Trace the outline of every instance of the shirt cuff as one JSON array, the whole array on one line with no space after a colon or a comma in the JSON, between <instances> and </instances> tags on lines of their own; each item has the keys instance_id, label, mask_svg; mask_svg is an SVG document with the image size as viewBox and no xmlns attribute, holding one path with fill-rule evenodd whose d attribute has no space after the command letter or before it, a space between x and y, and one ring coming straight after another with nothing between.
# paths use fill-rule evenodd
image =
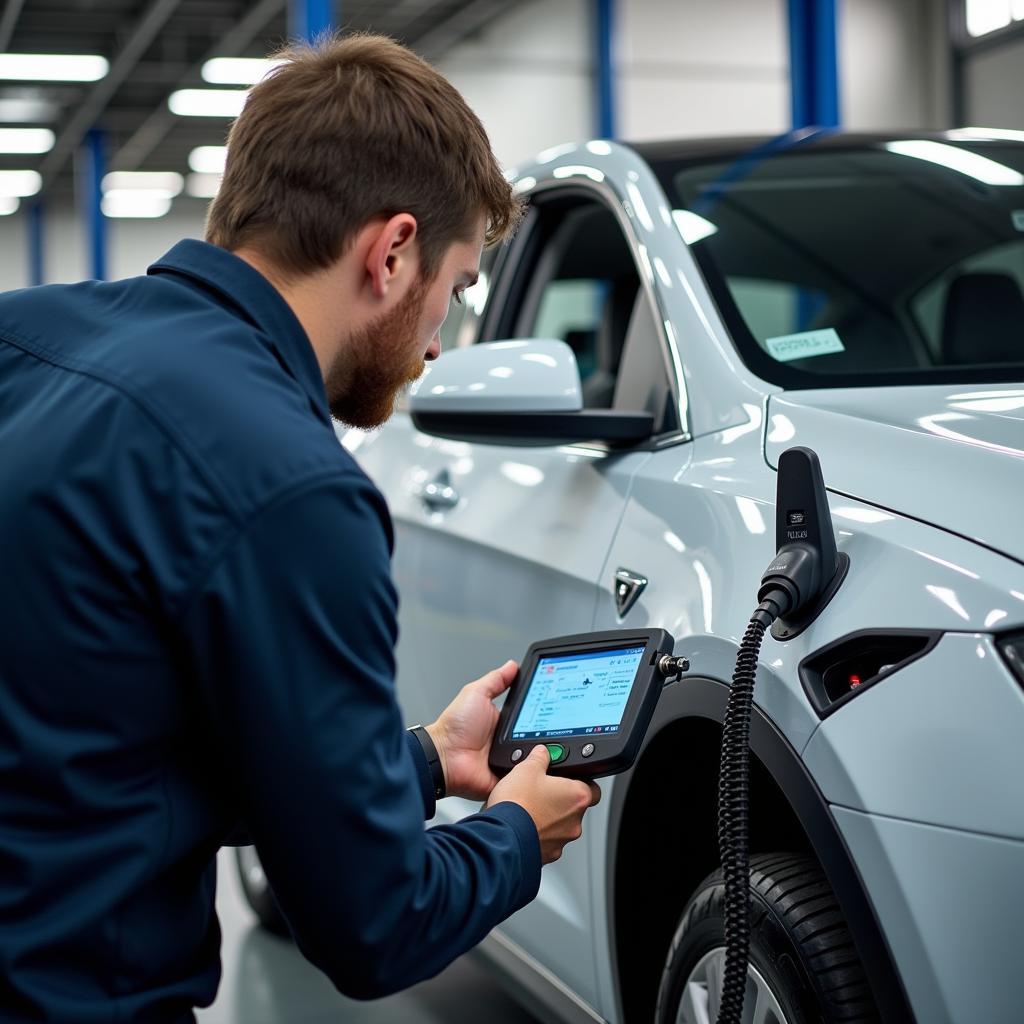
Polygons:
<instances>
[{"instance_id":1,"label":"shirt cuff","mask_svg":"<svg viewBox=\"0 0 1024 1024\"><path fill-rule=\"evenodd\" d=\"M432 775L426 756L419 741L410 731L406 730L406 742L412 758L420 788L424 810L424 820L432 819L436 811L436 803Z\"/></svg>"},{"instance_id":2,"label":"shirt cuff","mask_svg":"<svg viewBox=\"0 0 1024 1024\"><path fill-rule=\"evenodd\" d=\"M539 891L542 865L539 835L535 823L527 811L520 805L511 801L504 801L488 808L481 813L498 818L509 826L517 838L521 854L520 888L515 907L516 911L531 902Z\"/></svg>"}]
</instances>

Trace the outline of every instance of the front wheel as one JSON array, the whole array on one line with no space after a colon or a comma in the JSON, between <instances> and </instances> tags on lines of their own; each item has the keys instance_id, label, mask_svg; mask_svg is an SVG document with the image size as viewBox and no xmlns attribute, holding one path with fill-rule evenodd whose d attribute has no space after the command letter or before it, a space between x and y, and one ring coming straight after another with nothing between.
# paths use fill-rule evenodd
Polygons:
<instances>
[{"instance_id":1,"label":"front wheel","mask_svg":"<svg viewBox=\"0 0 1024 1024\"><path fill-rule=\"evenodd\" d=\"M875 1024L879 1016L849 932L833 892L817 864L809 858L786 853L751 856L751 944L742 1024ZM724 923L724 880L718 870L703 881L686 906L671 945L659 989L656 1016L657 1024L716 1024L725 966Z\"/></svg>"}]
</instances>

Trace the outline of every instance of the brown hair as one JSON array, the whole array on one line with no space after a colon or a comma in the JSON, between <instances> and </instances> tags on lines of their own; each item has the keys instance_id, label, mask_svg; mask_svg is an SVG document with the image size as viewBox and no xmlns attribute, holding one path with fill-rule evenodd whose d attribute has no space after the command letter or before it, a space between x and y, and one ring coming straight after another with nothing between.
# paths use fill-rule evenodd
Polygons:
<instances>
[{"instance_id":1,"label":"brown hair","mask_svg":"<svg viewBox=\"0 0 1024 1024\"><path fill-rule=\"evenodd\" d=\"M250 91L245 107L229 132L227 165L218 195L208 209L206 240L227 249L257 246L284 276L301 275L329 265L340 257L358 229L374 217L409 212L417 219L422 274L432 280L447 248L454 242L470 239L479 216L486 217L488 245L508 237L518 223L522 208L494 157L484 127L456 89L431 66L393 39L375 34L329 35L311 44L293 44L274 56L285 61Z\"/></svg>"}]
</instances>

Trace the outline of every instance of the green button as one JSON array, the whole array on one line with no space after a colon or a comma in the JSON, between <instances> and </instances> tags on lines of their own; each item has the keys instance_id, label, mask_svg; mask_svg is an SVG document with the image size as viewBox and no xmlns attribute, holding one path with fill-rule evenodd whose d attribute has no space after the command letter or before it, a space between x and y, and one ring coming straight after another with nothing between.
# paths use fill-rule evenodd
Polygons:
<instances>
[{"instance_id":1,"label":"green button","mask_svg":"<svg viewBox=\"0 0 1024 1024\"><path fill-rule=\"evenodd\" d=\"M550 763L555 764L561 762L568 756L568 749L561 744L555 743L550 743L546 745L550 755Z\"/></svg>"}]
</instances>

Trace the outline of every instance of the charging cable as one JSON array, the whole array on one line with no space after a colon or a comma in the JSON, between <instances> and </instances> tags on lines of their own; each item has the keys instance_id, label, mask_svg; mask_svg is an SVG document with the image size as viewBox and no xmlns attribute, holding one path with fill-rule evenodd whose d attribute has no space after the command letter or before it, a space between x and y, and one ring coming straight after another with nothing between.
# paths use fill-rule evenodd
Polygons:
<instances>
[{"instance_id":1,"label":"charging cable","mask_svg":"<svg viewBox=\"0 0 1024 1024\"><path fill-rule=\"evenodd\" d=\"M740 1024L746 985L750 941L749 878L749 739L756 669L765 632L789 608L789 595L781 588L773 588L764 596L749 622L738 653L724 720L718 791L718 838L725 888L724 919L726 958L722 994L717 1024Z\"/></svg>"},{"instance_id":2,"label":"charging cable","mask_svg":"<svg viewBox=\"0 0 1024 1024\"><path fill-rule=\"evenodd\" d=\"M842 580L821 469L816 454L808 448L796 447L785 451L779 459L777 504L777 554L764 573L758 593L759 605L750 619L739 649L724 718L718 794L718 840L724 880L724 922L726 957L722 994L717 1024L741 1024L747 976L750 942L749 849L749 791L750 731L756 670L765 633L777 621L801 613L816 614L819 599L827 601L829 586Z\"/></svg>"}]
</instances>

